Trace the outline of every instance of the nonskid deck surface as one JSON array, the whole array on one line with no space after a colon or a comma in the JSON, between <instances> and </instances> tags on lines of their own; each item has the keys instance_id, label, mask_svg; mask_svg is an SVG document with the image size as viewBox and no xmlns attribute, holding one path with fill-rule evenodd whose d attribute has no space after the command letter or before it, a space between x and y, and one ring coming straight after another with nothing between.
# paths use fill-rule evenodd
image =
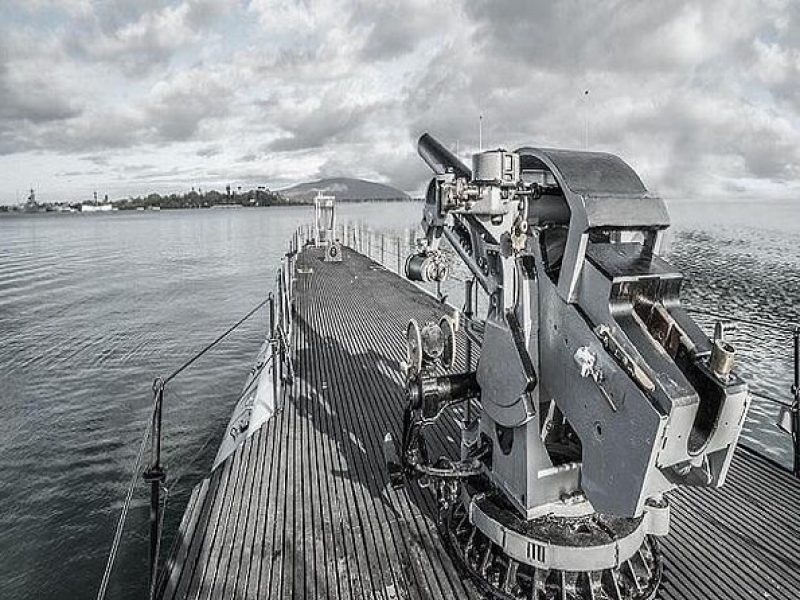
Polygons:
<instances>
[{"instance_id":1,"label":"nonskid deck surface","mask_svg":"<svg viewBox=\"0 0 800 600\"><path fill-rule=\"evenodd\" d=\"M295 382L285 393L284 408L192 492L167 568L161 598L477 598L477 594L455 569L439 540L435 524L435 504L431 495L415 486L399 492L389 488L381 444L387 431L399 438L404 397L399 365L405 354L403 331L409 319L430 320L442 316L444 307L406 281L363 256L345 248L343 263L323 263L321 250L305 249L299 259L296 289ZM683 490L671 495L673 510L672 532L661 544L665 565L659 599L800 598L800 483L765 460L745 450L738 450L725 489L714 491ZM458 432L454 419L434 432L439 449L456 453Z\"/></svg>"}]
</instances>

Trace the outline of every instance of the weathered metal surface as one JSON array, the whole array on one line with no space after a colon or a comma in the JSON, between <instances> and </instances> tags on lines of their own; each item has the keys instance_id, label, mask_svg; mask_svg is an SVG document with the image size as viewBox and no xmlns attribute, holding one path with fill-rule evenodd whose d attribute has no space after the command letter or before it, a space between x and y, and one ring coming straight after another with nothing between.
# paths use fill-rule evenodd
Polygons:
<instances>
[{"instance_id":1,"label":"weathered metal surface","mask_svg":"<svg viewBox=\"0 0 800 600\"><path fill-rule=\"evenodd\" d=\"M432 496L414 485L401 492L390 488L381 445L387 431L399 439L404 398L399 363L406 359L402 331L412 317L422 322L436 319L444 313L437 301L368 259L346 248L342 263L325 263L322 250L306 249L299 255L293 351L297 378L284 399L284 407L203 481L192 495L160 587L161 598L477 598L477 592L464 583L441 543L434 520L437 508ZM742 448L737 452L723 489L683 489L671 495L672 531L661 545L664 565L663 582L657 597L666 600L781 598L800 598L800 483L766 460ZM432 433L431 454L446 451L458 457L457 415L451 414ZM459 340L459 363L464 357L464 343Z\"/></svg>"}]
</instances>

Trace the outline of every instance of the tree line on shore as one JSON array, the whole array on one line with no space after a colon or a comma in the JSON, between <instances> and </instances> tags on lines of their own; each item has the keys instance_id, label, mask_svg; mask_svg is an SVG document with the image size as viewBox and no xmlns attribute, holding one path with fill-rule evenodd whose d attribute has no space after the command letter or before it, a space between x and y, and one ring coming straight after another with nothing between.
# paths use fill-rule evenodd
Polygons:
<instances>
[{"instance_id":1,"label":"tree line on shore","mask_svg":"<svg viewBox=\"0 0 800 600\"><path fill-rule=\"evenodd\" d=\"M235 191L228 188L223 192L213 190L205 191L193 189L189 192L178 194L174 193L166 195L151 193L146 196L132 197L114 202L114 206L122 210L126 209L151 208L173 209L178 208L207 208L220 205L239 206L266 206L292 204L297 204L284 198L280 193L264 188L259 188L246 191Z\"/></svg>"},{"instance_id":2,"label":"tree line on shore","mask_svg":"<svg viewBox=\"0 0 800 600\"><path fill-rule=\"evenodd\" d=\"M125 210L174 209L209 208L216 206L242 206L246 207L283 205L284 206L309 204L313 203L313 197L284 196L279 192L263 187L244 191L227 186L225 191L194 189L188 192L165 194L151 193L145 196L131 196L127 198L111 201L106 196L104 200L93 200L81 202L40 203L31 198L26 203L12 206L0 205L0 212L71 212L80 211L85 206L111 205L114 209ZM371 198L355 199L341 198L340 201L357 202L369 202ZM397 198L379 198L383 201L402 201L408 198L399 197Z\"/></svg>"}]
</instances>

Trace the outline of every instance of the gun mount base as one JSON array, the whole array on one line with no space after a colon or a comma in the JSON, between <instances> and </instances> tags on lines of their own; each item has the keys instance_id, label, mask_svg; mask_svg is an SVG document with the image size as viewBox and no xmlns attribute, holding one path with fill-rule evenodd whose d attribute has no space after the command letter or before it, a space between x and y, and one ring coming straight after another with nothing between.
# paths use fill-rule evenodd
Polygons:
<instances>
[{"instance_id":1,"label":"gun mount base","mask_svg":"<svg viewBox=\"0 0 800 600\"><path fill-rule=\"evenodd\" d=\"M577 516L556 516L549 514L527 521L520 520L499 494L470 494L465 488L463 501L457 501L442 511L440 521L441 535L455 564L471 578L480 592L491 598L521 600L651 600L656 595L662 574L662 564L656 538L648 533L650 518L647 514L637 519L604 516L593 513Z\"/></svg>"}]
</instances>

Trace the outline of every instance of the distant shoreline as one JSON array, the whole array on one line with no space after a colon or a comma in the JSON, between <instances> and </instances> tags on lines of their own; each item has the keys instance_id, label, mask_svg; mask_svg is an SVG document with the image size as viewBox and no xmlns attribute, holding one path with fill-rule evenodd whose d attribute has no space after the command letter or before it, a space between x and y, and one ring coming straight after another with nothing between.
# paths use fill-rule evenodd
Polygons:
<instances>
[{"instance_id":1,"label":"distant shoreline","mask_svg":"<svg viewBox=\"0 0 800 600\"><path fill-rule=\"evenodd\" d=\"M170 212L177 211L212 210L232 210L289 207L313 207L313 201L293 201L288 200L278 203L263 205L233 204L218 204L207 206L177 206L173 207L167 206L151 208L147 207L142 210L136 207L121 207L117 206L114 210L85 212L77 211L70 212L54 210L46 210L30 211L15 209L9 205L0 206L0 217L45 216L73 216L90 215L94 216L118 214ZM424 202L423 198L410 198L383 198L361 199L337 199L337 203L344 204L389 203L412 202Z\"/></svg>"}]
</instances>

